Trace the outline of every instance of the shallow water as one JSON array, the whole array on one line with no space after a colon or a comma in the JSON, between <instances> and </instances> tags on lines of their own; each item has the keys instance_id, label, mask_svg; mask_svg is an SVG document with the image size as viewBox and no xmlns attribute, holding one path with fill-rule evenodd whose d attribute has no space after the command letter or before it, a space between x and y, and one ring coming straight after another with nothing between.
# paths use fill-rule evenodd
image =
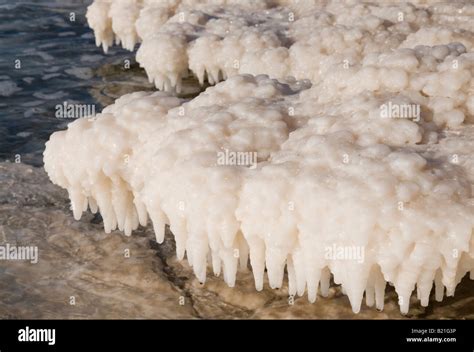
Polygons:
<instances>
[{"instance_id":1,"label":"shallow water","mask_svg":"<svg viewBox=\"0 0 474 352\"><path fill-rule=\"evenodd\" d=\"M19 155L22 162L38 166L42 165L42 155L44 144L54 130L65 129L71 118L55 118L56 106L65 101L70 104L91 104L97 113L106 105L125 92L153 89L142 71L135 62L134 54L115 46L106 54L96 47L92 30L87 25L85 14L91 0L24 1L0 0L0 161L8 160L13 161ZM125 59L130 61L130 70L124 69Z\"/></svg>"}]
</instances>

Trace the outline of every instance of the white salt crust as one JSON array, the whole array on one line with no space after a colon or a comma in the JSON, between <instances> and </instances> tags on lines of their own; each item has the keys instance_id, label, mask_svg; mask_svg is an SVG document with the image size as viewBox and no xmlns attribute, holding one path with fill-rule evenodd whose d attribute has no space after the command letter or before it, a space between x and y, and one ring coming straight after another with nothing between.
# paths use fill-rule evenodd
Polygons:
<instances>
[{"instance_id":1,"label":"white salt crust","mask_svg":"<svg viewBox=\"0 0 474 352\"><path fill-rule=\"evenodd\" d=\"M141 42L136 58L158 89L167 91L180 90L181 79L191 71L202 84L206 79L212 84L236 74L266 74L273 78L284 78L288 76L317 82L325 72L343 64L359 65L372 55L390 51L400 48L414 48L419 45L433 46L460 43L470 52L474 46L474 5L468 1L459 1L442 4L431 1L418 1L396 4L392 1L381 1L374 3L360 1L278 0L96 0L88 9L87 16L90 26L94 29L97 45L102 45L106 52L114 40L128 50L133 50L136 44ZM426 61L433 60L427 56Z\"/></svg>"},{"instance_id":2,"label":"white salt crust","mask_svg":"<svg viewBox=\"0 0 474 352\"><path fill-rule=\"evenodd\" d=\"M68 190L76 220L89 207L92 212L101 211L106 233L118 228L128 234L151 218L158 243L163 241L165 224L169 224L176 241L178 259L186 257L200 282L205 282L210 265L215 275L222 273L226 284L234 287L237 270L246 270L249 260L257 291L263 288L265 268L270 288L280 288L286 276L290 295L307 295L311 303L317 299L318 286L322 295L327 295L331 276L348 296L354 312L359 312L365 291L366 304L383 310L386 282L392 283L398 295L401 312L407 313L414 288L422 306L427 306L434 281L437 300L453 295L457 284L468 271L474 272L474 203L471 186L474 181L474 131L467 122L474 117L472 107L473 80L464 78L474 76L474 57L458 44L441 48L421 48L419 52L400 50L388 57L383 55L371 57L374 67L355 66L349 71L328 71L321 82L312 85L307 81L283 80L279 82L266 76L236 75L210 88L191 101L183 101L164 92L141 92L124 95L95 118L75 120L67 130L53 133L44 153L45 168L53 182ZM380 106L389 102L422 105L419 121L380 117ZM226 151L256 153L258 161L255 167L219 163L219 154ZM364 248L363 260L327 256L327 248ZM396 70L404 57L413 72L395 80L383 70ZM434 50L443 52L436 65L422 60ZM455 57L460 63L461 76L446 63ZM443 87L431 87L438 79L428 78L445 75Z\"/></svg>"},{"instance_id":3,"label":"white salt crust","mask_svg":"<svg viewBox=\"0 0 474 352\"><path fill-rule=\"evenodd\" d=\"M176 241L178 258L187 258L200 282L205 282L209 264L216 276L222 272L227 285L234 286L238 269L246 270L249 259L257 290L263 289L265 268L271 288L281 287L286 277L290 295L307 293L312 303L318 294L327 295L331 276L349 298L354 312L359 312L365 291L366 305L383 309L386 282L396 287L401 311L407 313L414 288L422 306L427 306L434 281L436 301L453 295L457 284L468 271L474 279L474 201L471 188L474 181L474 39L472 21L474 6L463 2L431 5L429 1L417 0L411 4L365 3L358 1L127 0L96 1L88 8L88 20L105 52L115 41L131 51L138 41L142 43L136 57L159 90L179 91L181 78L193 72L203 84L205 78L212 84L228 78L189 102L163 92L125 94L95 118L75 120L66 130L52 135L44 154L45 168L53 182L68 190L76 220L88 209L101 212L106 233L118 228L128 234L151 218L158 243L163 241L165 224L169 224ZM381 115L381 106L421 106L421 115L417 118L388 118ZM219 163L219 156L228 151L257 155L257 163L251 167ZM328 248L363 248L364 258L335 258L327 255Z\"/></svg>"}]
</instances>

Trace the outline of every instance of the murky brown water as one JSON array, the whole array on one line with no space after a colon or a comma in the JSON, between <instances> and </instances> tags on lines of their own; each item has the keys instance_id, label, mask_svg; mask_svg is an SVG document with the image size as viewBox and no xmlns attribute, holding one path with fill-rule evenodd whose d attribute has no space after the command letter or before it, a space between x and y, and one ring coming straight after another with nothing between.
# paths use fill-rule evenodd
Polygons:
<instances>
[{"instance_id":1,"label":"murky brown water","mask_svg":"<svg viewBox=\"0 0 474 352\"><path fill-rule=\"evenodd\" d=\"M200 285L194 277L186 262L177 262L174 251L174 243L169 233L164 244L157 245L151 227L141 228L129 238L117 231L110 234L104 234L100 218L86 213L80 221L73 220L66 192L51 184L42 169L20 164L0 163L0 245L7 243L11 245L39 246L39 259L37 264L15 261L0 261L0 318L249 318L293 318L354 319L419 318L440 319L463 318L474 319L474 282L466 277L458 287L455 297L446 299L442 303L430 302L429 308L422 308L414 299L408 316L404 317L399 313L394 291L390 287L387 291L384 311L380 312L364 305L358 315L352 313L347 297L342 295L337 287L332 287L328 298L319 297L316 303L310 304L305 297L296 298L293 305L289 304L287 288L275 291L267 287L260 293L255 291L250 271L239 273L236 288L228 288L221 278L209 277L205 285Z\"/></svg>"}]
</instances>

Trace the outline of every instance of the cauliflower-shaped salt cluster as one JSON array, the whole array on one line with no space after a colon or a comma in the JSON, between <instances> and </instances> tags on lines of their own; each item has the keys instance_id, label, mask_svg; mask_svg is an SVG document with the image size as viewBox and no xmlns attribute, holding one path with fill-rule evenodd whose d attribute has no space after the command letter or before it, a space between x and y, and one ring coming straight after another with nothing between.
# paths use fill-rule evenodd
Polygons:
<instances>
[{"instance_id":1,"label":"cauliflower-shaped salt cluster","mask_svg":"<svg viewBox=\"0 0 474 352\"><path fill-rule=\"evenodd\" d=\"M94 29L97 45L103 45L105 52L114 40L129 50L133 50L136 43L141 42L136 59L146 71L150 80L161 90L180 90L182 78L192 72L202 84L206 78L211 85L236 74L266 74L273 78L285 78L289 76L319 82L327 71L340 64L362 64L375 53L389 53L398 48L415 49L418 45L439 46L455 43L461 44L470 52L474 46L474 30L473 25L474 5L466 3L441 4L419 1L416 5L407 3L395 4L383 1L376 3L363 1L261 0L253 1L231 0L95 0L88 10L87 16L90 26Z\"/></svg>"}]
</instances>

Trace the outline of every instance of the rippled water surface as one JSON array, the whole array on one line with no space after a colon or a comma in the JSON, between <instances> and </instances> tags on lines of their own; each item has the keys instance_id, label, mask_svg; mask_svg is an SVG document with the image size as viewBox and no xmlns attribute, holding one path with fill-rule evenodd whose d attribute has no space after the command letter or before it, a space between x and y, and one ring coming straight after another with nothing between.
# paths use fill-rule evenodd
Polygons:
<instances>
[{"instance_id":1,"label":"rippled water surface","mask_svg":"<svg viewBox=\"0 0 474 352\"><path fill-rule=\"evenodd\" d=\"M0 0L0 161L14 160L16 155L21 156L21 161L35 165L41 165L44 145L52 131L64 129L71 119L55 118L56 106L65 102L72 104L93 104L97 112L116 98L124 93L136 90L152 89L142 71L135 62L133 53L114 47L105 55L101 48L96 47L92 30L87 25L85 14L91 0L26 1ZM130 60L131 69L125 71L124 64L125 60Z\"/></svg>"}]
</instances>

